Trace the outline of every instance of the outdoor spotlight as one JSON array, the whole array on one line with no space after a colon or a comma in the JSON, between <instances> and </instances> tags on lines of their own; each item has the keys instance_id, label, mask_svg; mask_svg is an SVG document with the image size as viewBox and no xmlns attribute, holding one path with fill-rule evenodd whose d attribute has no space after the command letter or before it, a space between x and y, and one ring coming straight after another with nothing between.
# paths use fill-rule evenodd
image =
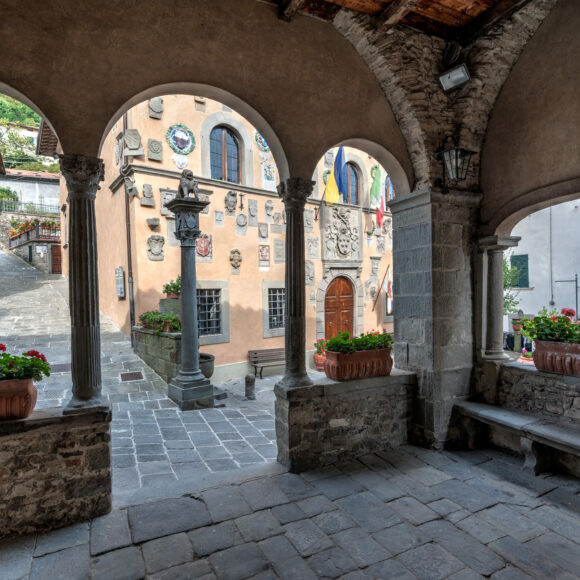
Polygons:
<instances>
[{"instance_id":1,"label":"outdoor spotlight","mask_svg":"<svg viewBox=\"0 0 580 580\"><path fill-rule=\"evenodd\" d=\"M460 64L460 65L444 72L439 77L439 81L442 89L446 92L459 87L468 82L471 78L468 70L466 64Z\"/></svg>"},{"instance_id":2,"label":"outdoor spotlight","mask_svg":"<svg viewBox=\"0 0 580 580\"><path fill-rule=\"evenodd\" d=\"M443 185L444 192L447 192L446 182L457 182L465 180L469 166L470 160L474 152L459 147L459 138L455 137L447 136L443 142L441 150L436 153L436 158L442 161L442 165L444 178Z\"/></svg>"}]
</instances>

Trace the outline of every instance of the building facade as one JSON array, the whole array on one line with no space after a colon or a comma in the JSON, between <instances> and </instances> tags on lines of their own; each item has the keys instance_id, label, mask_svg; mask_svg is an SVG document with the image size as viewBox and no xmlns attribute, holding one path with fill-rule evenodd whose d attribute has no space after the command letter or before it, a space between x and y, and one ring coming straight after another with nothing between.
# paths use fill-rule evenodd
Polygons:
<instances>
[{"instance_id":1,"label":"building facade","mask_svg":"<svg viewBox=\"0 0 580 580\"><path fill-rule=\"evenodd\" d=\"M200 344L205 352L215 355L219 379L243 376L248 370L248 350L284 347L285 253L286 228L283 204L277 193L278 169L266 140L244 117L217 101L197 96L168 95L140 103L118 120L103 142L101 154L106 167L105 179L96 200L99 260L99 287L101 308L127 335L141 313L158 309L164 283L175 280L180 272L180 249L174 233L174 216L164 205L175 197L182 169L191 169L199 183L199 196L211 203L200 216L201 235L196 250ZM381 227L377 227L376 206L393 198L393 189L385 169L371 156L360 150L345 146L344 179L347 191L336 204L322 203L326 182L334 164L337 147L326 152L313 170L313 193L305 209L306 309L306 350L312 350L316 339L333 337L340 329L355 333L376 329L393 330L392 269L392 220L387 210Z\"/></svg>"}]
</instances>

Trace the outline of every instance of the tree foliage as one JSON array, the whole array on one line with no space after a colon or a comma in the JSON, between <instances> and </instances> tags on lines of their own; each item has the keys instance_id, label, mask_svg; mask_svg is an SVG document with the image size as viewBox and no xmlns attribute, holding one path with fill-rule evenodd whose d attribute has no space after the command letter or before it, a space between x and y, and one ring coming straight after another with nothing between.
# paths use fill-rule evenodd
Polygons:
<instances>
[{"instance_id":1,"label":"tree foliage","mask_svg":"<svg viewBox=\"0 0 580 580\"><path fill-rule=\"evenodd\" d=\"M19 197L18 198L18 193L14 190L8 187L0 187L0 201L18 201Z\"/></svg>"},{"instance_id":2,"label":"tree foliage","mask_svg":"<svg viewBox=\"0 0 580 580\"><path fill-rule=\"evenodd\" d=\"M519 305L520 301L518 298L519 292L512 290L517 283L519 278L519 269L511 264L509 257L504 255L503 259L504 289L504 295L503 314L505 315L517 311L516 307Z\"/></svg>"},{"instance_id":3,"label":"tree foliage","mask_svg":"<svg viewBox=\"0 0 580 580\"><path fill-rule=\"evenodd\" d=\"M34 111L24 104L17 100L4 95L0 95L0 119L3 119L8 122L34 127L38 127L40 123L40 117Z\"/></svg>"}]
</instances>

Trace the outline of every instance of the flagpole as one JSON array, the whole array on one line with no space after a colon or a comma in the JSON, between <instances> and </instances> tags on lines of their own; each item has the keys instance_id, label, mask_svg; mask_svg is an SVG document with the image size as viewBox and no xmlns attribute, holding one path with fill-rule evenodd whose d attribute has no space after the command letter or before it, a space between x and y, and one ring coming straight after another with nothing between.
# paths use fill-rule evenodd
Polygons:
<instances>
[{"instance_id":1,"label":"flagpole","mask_svg":"<svg viewBox=\"0 0 580 580\"><path fill-rule=\"evenodd\" d=\"M320 201L320 205L316 208L315 209L315 214L314 221L318 221L318 215L322 206L322 204L325 198L326 192L326 187L323 194L323 195Z\"/></svg>"},{"instance_id":2,"label":"flagpole","mask_svg":"<svg viewBox=\"0 0 580 580\"><path fill-rule=\"evenodd\" d=\"M389 264L386 271L382 281L381 286L380 286L372 308L372 312L374 312L377 303L381 292L383 288L386 278L390 269L390 265Z\"/></svg>"}]
</instances>

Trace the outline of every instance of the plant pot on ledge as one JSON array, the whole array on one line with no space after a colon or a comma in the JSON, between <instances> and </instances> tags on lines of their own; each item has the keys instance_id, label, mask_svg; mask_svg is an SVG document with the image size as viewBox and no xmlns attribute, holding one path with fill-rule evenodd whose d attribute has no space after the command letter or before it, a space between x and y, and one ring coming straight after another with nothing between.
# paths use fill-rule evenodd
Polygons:
<instances>
[{"instance_id":1,"label":"plant pot on ledge","mask_svg":"<svg viewBox=\"0 0 580 580\"><path fill-rule=\"evenodd\" d=\"M533 355L534 364L538 370L548 372L580 377L580 343L572 343L548 341L536 340Z\"/></svg>"},{"instance_id":2,"label":"plant pot on ledge","mask_svg":"<svg viewBox=\"0 0 580 580\"><path fill-rule=\"evenodd\" d=\"M0 380L0 420L9 420L22 419L27 417L32 413L37 401L38 392L31 377L26 379L4 380Z\"/></svg>"},{"instance_id":3,"label":"plant pot on ledge","mask_svg":"<svg viewBox=\"0 0 580 580\"><path fill-rule=\"evenodd\" d=\"M326 352L324 351L320 354L314 352L313 356L314 362L316 369L323 372L326 358Z\"/></svg>"},{"instance_id":4,"label":"plant pot on ledge","mask_svg":"<svg viewBox=\"0 0 580 580\"><path fill-rule=\"evenodd\" d=\"M326 359L324 365L324 370L327 376L333 380L338 381L343 381L389 375L393 366L393 360L391 356L391 348L374 350L360 351L350 354L328 351L326 353Z\"/></svg>"}]
</instances>

